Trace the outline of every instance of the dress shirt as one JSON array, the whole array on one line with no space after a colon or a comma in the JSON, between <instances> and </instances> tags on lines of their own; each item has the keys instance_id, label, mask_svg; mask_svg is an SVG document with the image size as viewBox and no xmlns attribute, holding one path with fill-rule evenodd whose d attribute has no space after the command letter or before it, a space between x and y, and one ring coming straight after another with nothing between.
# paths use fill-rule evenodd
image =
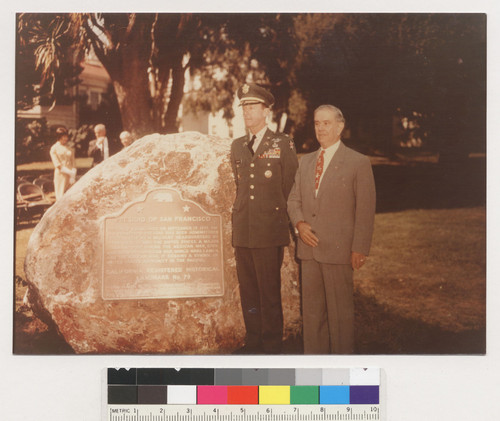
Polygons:
<instances>
[{"instance_id":1,"label":"dress shirt","mask_svg":"<svg viewBox=\"0 0 500 421\"><path fill-rule=\"evenodd\" d=\"M259 131L259 132L255 134L256 138L253 145L253 149L254 153L256 152L268 128L267 125ZM254 135L254 134L250 132L249 135L249 142Z\"/></svg>"},{"instance_id":2,"label":"dress shirt","mask_svg":"<svg viewBox=\"0 0 500 421\"><path fill-rule=\"evenodd\" d=\"M340 138L337 142L325 149L321 148L318 152L318 157L321 152L321 150L325 150L324 156L324 160L323 171L321 175L318 187L318 190L316 190L316 196L321 184L321 182L326 171L334 155L338 149L340 144Z\"/></svg>"}]
</instances>

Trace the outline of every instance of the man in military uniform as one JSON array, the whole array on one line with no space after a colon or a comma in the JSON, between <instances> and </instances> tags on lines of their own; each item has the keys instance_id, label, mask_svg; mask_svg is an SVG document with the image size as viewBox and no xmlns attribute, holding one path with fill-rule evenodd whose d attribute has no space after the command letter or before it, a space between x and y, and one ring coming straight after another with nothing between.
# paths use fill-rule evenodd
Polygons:
<instances>
[{"instance_id":1,"label":"man in military uniform","mask_svg":"<svg viewBox=\"0 0 500 421\"><path fill-rule=\"evenodd\" d=\"M233 246L235 250L236 265L240 288L241 303L246 329L246 344L238 353L280 353L283 330L283 319L281 301L281 281L280 270L283 258L283 249L289 242L289 222L287 214L287 198L293 184L298 163L293 140L285 134L275 133L267 128L266 120L270 113L270 108L275 101L272 94L257 84L245 84L238 91L244 118L249 134L233 141L231 148L231 161L237 189L232 218L233 230Z\"/></svg>"}]
</instances>

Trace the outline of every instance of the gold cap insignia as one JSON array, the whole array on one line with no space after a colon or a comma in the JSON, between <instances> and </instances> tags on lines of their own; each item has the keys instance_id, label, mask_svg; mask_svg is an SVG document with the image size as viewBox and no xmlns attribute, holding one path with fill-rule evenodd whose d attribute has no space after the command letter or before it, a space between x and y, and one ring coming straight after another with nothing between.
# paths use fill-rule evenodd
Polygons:
<instances>
[{"instance_id":1,"label":"gold cap insignia","mask_svg":"<svg viewBox=\"0 0 500 421\"><path fill-rule=\"evenodd\" d=\"M244 84L246 85L243 85L242 89L242 93L244 94L248 93L248 92L250 88L248 84Z\"/></svg>"}]
</instances>

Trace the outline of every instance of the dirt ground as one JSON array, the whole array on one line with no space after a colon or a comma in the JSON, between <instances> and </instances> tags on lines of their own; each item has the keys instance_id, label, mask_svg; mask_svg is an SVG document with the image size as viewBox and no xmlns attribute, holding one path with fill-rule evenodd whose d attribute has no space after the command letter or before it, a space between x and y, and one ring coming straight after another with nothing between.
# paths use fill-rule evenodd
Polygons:
<instances>
[{"instance_id":1,"label":"dirt ground","mask_svg":"<svg viewBox=\"0 0 500 421\"><path fill-rule=\"evenodd\" d=\"M401 165L378 163L374 168L377 190L376 234L373 252L366 267L355 276L355 300L356 354L484 354L486 350L486 181L484 157L444 166L433 163L405 163ZM39 320L22 301L27 288L22 276L23 250L17 246L15 290L15 310L13 337L15 354L72 354L71 348L57 335L55 330ZM17 245L25 244L37 221L28 221L18 225L16 232ZM422 237L433 235L432 244L436 243L435 249L417 250L411 241L417 241L419 232ZM301 337L289 339L285 344L284 354L302 354ZM420 257L419 264L413 268L411 259L417 252ZM418 230L418 224L425 224L430 231ZM455 232L471 233L463 237L455 238ZM439 225L439 221L448 221L448 232L444 224ZM440 240L444 251L440 253ZM393 231L395 238L389 241Z\"/></svg>"}]
</instances>

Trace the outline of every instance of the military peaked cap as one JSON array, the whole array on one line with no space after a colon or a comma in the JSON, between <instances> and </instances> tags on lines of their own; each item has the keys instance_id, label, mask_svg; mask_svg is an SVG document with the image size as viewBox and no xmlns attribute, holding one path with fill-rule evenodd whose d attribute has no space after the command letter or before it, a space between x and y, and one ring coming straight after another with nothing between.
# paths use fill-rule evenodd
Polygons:
<instances>
[{"instance_id":1,"label":"military peaked cap","mask_svg":"<svg viewBox=\"0 0 500 421\"><path fill-rule=\"evenodd\" d=\"M240 105L255 103L263 103L267 107L271 107L274 103L274 96L268 91L262 87L254 83L248 83L250 84L245 84L239 88L237 94L240 101Z\"/></svg>"}]
</instances>

